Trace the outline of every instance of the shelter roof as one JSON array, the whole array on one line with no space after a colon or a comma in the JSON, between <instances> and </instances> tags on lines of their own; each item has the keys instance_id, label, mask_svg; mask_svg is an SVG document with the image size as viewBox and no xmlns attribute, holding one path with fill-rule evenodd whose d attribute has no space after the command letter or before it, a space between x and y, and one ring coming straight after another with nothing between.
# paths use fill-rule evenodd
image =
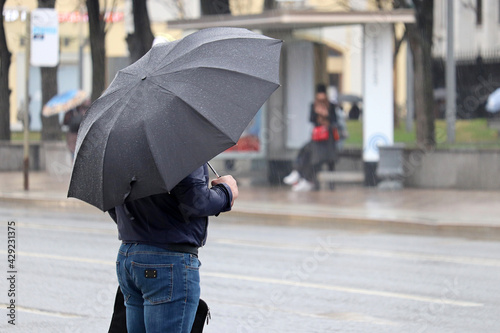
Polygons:
<instances>
[{"instance_id":1,"label":"shelter roof","mask_svg":"<svg viewBox=\"0 0 500 333\"><path fill-rule=\"evenodd\" d=\"M415 12L411 9L397 9L399 10L381 11L336 11L336 12L301 10L278 10L266 11L260 14L246 15L229 15L231 14L205 16L195 19L190 19L167 21L167 25L169 29L178 29L182 30L193 29L200 29L214 27L238 27L250 29L264 29L280 30L303 29L317 28L331 26L376 23L415 23Z\"/></svg>"}]
</instances>

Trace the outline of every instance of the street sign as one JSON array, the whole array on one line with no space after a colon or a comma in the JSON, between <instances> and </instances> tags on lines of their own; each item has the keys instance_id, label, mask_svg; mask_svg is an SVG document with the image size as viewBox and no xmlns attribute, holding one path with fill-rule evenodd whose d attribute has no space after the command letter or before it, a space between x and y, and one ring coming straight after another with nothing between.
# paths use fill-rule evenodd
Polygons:
<instances>
[{"instance_id":1,"label":"street sign","mask_svg":"<svg viewBox=\"0 0 500 333\"><path fill-rule=\"evenodd\" d=\"M58 65L59 61L59 28L58 15L56 9L43 8L33 10L31 16L31 57L30 55L31 65L43 67L54 67Z\"/></svg>"}]
</instances>

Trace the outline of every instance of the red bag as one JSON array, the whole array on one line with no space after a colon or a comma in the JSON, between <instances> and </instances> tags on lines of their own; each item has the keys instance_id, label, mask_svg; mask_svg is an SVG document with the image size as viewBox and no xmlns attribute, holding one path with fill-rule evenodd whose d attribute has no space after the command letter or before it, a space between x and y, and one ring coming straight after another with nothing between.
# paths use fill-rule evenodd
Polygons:
<instances>
[{"instance_id":1,"label":"red bag","mask_svg":"<svg viewBox=\"0 0 500 333\"><path fill-rule=\"evenodd\" d=\"M324 126L317 126L313 128L312 136L312 140L315 141L325 141L329 139L329 128L330 127L322 125ZM340 137L338 130L335 126L333 129L332 127L332 132L334 140L337 141L341 138Z\"/></svg>"},{"instance_id":2,"label":"red bag","mask_svg":"<svg viewBox=\"0 0 500 333\"><path fill-rule=\"evenodd\" d=\"M324 141L328 140L329 136L329 131L328 126L317 126L313 128L312 135L312 140L315 141Z\"/></svg>"}]
</instances>

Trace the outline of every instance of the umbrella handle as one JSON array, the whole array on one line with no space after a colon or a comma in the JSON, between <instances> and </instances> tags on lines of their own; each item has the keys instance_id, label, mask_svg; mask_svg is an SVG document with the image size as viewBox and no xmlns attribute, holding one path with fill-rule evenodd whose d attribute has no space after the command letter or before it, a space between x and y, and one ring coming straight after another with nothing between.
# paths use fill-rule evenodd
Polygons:
<instances>
[{"instance_id":1,"label":"umbrella handle","mask_svg":"<svg viewBox=\"0 0 500 333\"><path fill-rule=\"evenodd\" d=\"M216 176L218 178L220 178L220 176L217 172L208 161L207 164Z\"/></svg>"}]
</instances>

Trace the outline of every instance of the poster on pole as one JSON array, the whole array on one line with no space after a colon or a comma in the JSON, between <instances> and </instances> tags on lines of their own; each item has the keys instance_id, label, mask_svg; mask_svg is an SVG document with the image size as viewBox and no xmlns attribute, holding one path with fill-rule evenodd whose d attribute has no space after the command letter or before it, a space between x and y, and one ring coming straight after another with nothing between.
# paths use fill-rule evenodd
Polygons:
<instances>
[{"instance_id":1,"label":"poster on pole","mask_svg":"<svg viewBox=\"0 0 500 333\"><path fill-rule=\"evenodd\" d=\"M378 146L383 145L392 145L394 140L393 116L393 41L391 25L383 23L377 23L373 24L366 24L364 30L364 86L363 101L364 105L363 116L363 162L379 162L379 157Z\"/></svg>"},{"instance_id":2,"label":"poster on pole","mask_svg":"<svg viewBox=\"0 0 500 333\"><path fill-rule=\"evenodd\" d=\"M32 66L47 67L54 67L58 65L59 61L59 29L58 14L55 9L43 8L33 10L31 16L31 36L30 40L31 44L31 50L30 61Z\"/></svg>"}]
</instances>

